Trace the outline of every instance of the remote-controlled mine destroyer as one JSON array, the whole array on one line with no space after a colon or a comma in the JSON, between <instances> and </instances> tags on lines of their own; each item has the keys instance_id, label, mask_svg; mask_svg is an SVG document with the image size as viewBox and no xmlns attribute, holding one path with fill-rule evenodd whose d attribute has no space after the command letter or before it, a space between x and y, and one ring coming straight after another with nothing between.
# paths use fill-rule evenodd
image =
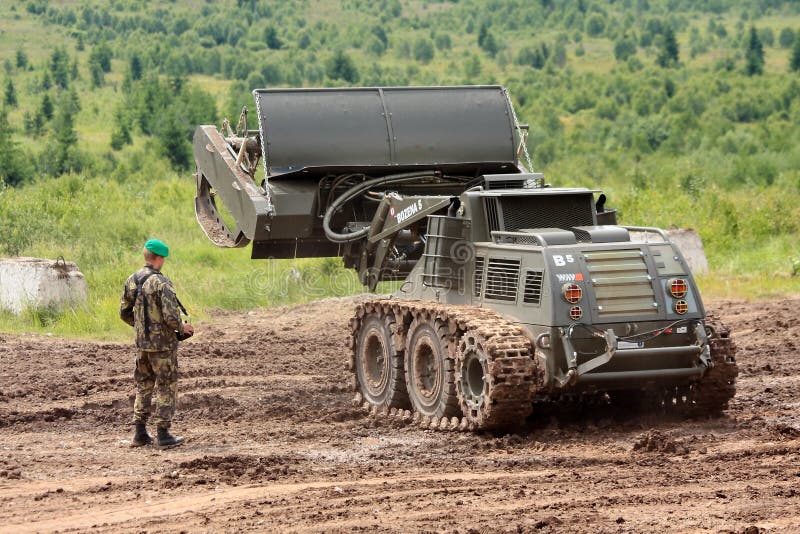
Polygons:
<instances>
[{"instance_id":1,"label":"remote-controlled mine destroyer","mask_svg":"<svg viewBox=\"0 0 800 534\"><path fill-rule=\"evenodd\" d=\"M366 298L355 304L348 368L353 372L354 400L378 413L409 419L429 428L471 430L519 425L539 402L599 397L626 409L644 404L699 415L720 413L734 394L737 371L734 348L726 327L706 315L698 289L682 254L660 228L621 226L598 190L550 187L541 174L533 173L524 143L526 127L518 122L507 91L499 86L319 89L267 89L253 91L259 129L248 130L246 108L236 126L199 126L194 137L197 219L209 238L220 247L252 246L252 258L341 257L371 292L380 281L398 281L394 295ZM227 225L217 208L220 199L235 224Z\"/></svg>"}]
</instances>

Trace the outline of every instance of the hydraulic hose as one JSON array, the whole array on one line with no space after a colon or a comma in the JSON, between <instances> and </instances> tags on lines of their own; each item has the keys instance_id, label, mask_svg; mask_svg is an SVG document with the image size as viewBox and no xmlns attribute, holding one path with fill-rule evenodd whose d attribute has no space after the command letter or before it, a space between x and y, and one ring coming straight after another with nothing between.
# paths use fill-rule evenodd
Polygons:
<instances>
[{"instance_id":1,"label":"hydraulic hose","mask_svg":"<svg viewBox=\"0 0 800 534\"><path fill-rule=\"evenodd\" d=\"M367 236L369 229L369 225L351 233L339 233L335 231L330 227L330 223L333 216L344 204L377 186L409 182L419 180L423 178L435 178L436 176L430 172L413 172L390 175L365 181L351 188L334 200L326 210L323 220L323 228L326 236L331 242L344 243L351 242L359 240Z\"/></svg>"}]
</instances>

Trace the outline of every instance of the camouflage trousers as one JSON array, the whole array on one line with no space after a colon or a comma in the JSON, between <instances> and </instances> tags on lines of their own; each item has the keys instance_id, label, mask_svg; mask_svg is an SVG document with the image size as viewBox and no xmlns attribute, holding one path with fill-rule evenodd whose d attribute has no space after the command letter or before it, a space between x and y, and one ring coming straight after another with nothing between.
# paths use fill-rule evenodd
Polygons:
<instances>
[{"instance_id":1,"label":"camouflage trousers","mask_svg":"<svg viewBox=\"0 0 800 534\"><path fill-rule=\"evenodd\" d=\"M154 422L158 427L169 428L174 415L176 402L178 373L177 350L168 351L152 352L141 351L137 357L134 374L136 386L136 394L134 406L134 423L146 423L150 415L154 413Z\"/></svg>"}]
</instances>

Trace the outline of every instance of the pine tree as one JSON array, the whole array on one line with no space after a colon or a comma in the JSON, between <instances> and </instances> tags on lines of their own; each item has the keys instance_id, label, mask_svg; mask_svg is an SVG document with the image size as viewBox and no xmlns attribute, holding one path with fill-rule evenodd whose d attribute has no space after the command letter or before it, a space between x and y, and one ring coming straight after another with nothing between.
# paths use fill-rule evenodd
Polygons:
<instances>
[{"instance_id":1,"label":"pine tree","mask_svg":"<svg viewBox=\"0 0 800 534\"><path fill-rule=\"evenodd\" d=\"M16 64L17 68L24 70L28 64L28 59L26 53L21 49L16 49Z\"/></svg>"},{"instance_id":2,"label":"pine tree","mask_svg":"<svg viewBox=\"0 0 800 534\"><path fill-rule=\"evenodd\" d=\"M761 75L763 72L765 62L763 46L755 27L751 25L750 33L747 45L745 71L748 76Z\"/></svg>"},{"instance_id":3,"label":"pine tree","mask_svg":"<svg viewBox=\"0 0 800 534\"><path fill-rule=\"evenodd\" d=\"M40 110L41 115L47 120L50 120L53 116L54 109L52 101L48 93L45 93L42 99Z\"/></svg>"},{"instance_id":4,"label":"pine tree","mask_svg":"<svg viewBox=\"0 0 800 534\"><path fill-rule=\"evenodd\" d=\"M92 59L89 63L89 68L91 83L93 88L98 88L104 86L104 72L98 60Z\"/></svg>"},{"instance_id":5,"label":"pine tree","mask_svg":"<svg viewBox=\"0 0 800 534\"><path fill-rule=\"evenodd\" d=\"M54 174L62 174L71 170L74 166L74 148L77 143L78 139L74 129L74 117L71 104L61 105L59 109L54 126L55 145L54 164Z\"/></svg>"},{"instance_id":6,"label":"pine tree","mask_svg":"<svg viewBox=\"0 0 800 534\"><path fill-rule=\"evenodd\" d=\"M477 39L478 45L482 49L488 54L493 57L498 53L499 47L493 35L489 30L488 24L484 23L480 26Z\"/></svg>"},{"instance_id":7,"label":"pine tree","mask_svg":"<svg viewBox=\"0 0 800 534\"><path fill-rule=\"evenodd\" d=\"M111 61L113 54L108 44L104 40L95 46L90 53L89 61L96 61L102 69L105 74L111 72Z\"/></svg>"},{"instance_id":8,"label":"pine tree","mask_svg":"<svg viewBox=\"0 0 800 534\"><path fill-rule=\"evenodd\" d=\"M790 60L790 70L796 72L800 72L800 31L795 40Z\"/></svg>"},{"instance_id":9,"label":"pine tree","mask_svg":"<svg viewBox=\"0 0 800 534\"><path fill-rule=\"evenodd\" d=\"M11 107L16 107L18 102L17 100L16 91L12 79L9 77L6 84L4 98L4 102L6 106Z\"/></svg>"},{"instance_id":10,"label":"pine tree","mask_svg":"<svg viewBox=\"0 0 800 534\"><path fill-rule=\"evenodd\" d=\"M191 146L186 137L186 129L183 121L177 109L178 106L173 105L166 110L160 120L156 134L159 149L162 155L166 157L176 169L188 169L192 159L191 150Z\"/></svg>"},{"instance_id":11,"label":"pine tree","mask_svg":"<svg viewBox=\"0 0 800 534\"><path fill-rule=\"evenodd\" d=\"M134 53L130 61L130 74L131 80L140 80L142 76L142 71L143 69L141 60L138 54Z\"/></svg>"},{"instance_id":12,"label":"pine tree","mask_svg":"<svg viewBox=\"0 0 800 534\"><path fill-rule=\"evenodd\" d=\"M111 141L110 145L113 150L121 150L124 145L132 143L132 139L129 126L123 117L118 116L116 126L111 135Z\"/></svg>"},{"instance_id":13,"label":"pine tree","mask_svg":"<svg viewBox=\"0 0 800 534\"><path fill-rule=\"evenodd\" d=\"M51 55L51 72L55 84L62 88L67 88L70 74L69 63L69 58L66 52L62 47L57 47Z\"/></svg>"},{"instance_id":14,"label":"pine tree","mask_svg":"<svg viewBox=\"0 0 800 534\"><path fill-rule=\"evenodd\" d=\"M327 62L326 67L326 72L329 78L334 79L341 79L351 83L358 81L359 77L358 71L352 59L342 50L338 50Z\"/></svg>"},{"instance_id":15,"label":"pine tree","mask_svg":"<svg viewBox=\"0 0 800 534\"><path fill-rule=\"evenodd\" d=\"M13 141L12 134L13 132L7 116L7 112L5 107L0 107L0 183L5 183L11 185L16 185L26 180L28 176L24 158L20 155L17 143Z\"/></svg>"},{"instance_id":16,"label":"pine tree","mask_svg":"<svg viewBox=\"0 0 800 534\"><path fill-rule=\"evenodd\" d=\"M280 49L282 47L282 43L278 36L276 29L272 26L268 26L264 31L264 40L267 45L269 49L276 50Z\"/></svg>"},{"instance_id":17,"label":"pine tree","mask_svg":"<svg viewBox=\"0 0 800 534\"><path fill-rule=\"evenodd\" d=\"M77 58L75 58L72 63L71 65L70 74L71 80L75 81L80 79L80 75Z\"/></svg>"},{"instance_id":18,"label":"pine tree","mask_svg":"<svg viewBox=\"0 0 800 534\"><path fill-rule=\"evenodd\" d=\"M45 70L42 76L41 83L41 88L44 90L48 90L52 86L52 82L49 70Z\"/></svg>"},{"instance_id":19,"label":"pine tree","mask_svg":"<svg viewBox=\"0 0 800 534\"><path fill-rule=\"evenodd\" d=\"M657 58L658 65L665 68L675 65L679 62L679 49L675 33L671 27L667 27L664 33L664 37L662 47Z\"/></svg>"}]
</instances>

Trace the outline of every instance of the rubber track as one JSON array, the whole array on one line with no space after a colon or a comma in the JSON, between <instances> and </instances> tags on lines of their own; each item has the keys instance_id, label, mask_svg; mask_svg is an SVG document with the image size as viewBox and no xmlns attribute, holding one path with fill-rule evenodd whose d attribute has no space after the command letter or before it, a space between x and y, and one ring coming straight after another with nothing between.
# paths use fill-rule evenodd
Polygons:
<instances>
[{"instance_id":1,"label":"rubber track","mask_svg":"<svg viewBox=\"0 0 800 534\"><path fill-rule=\"evenodd\" d=\"M357 304L355 316L350 320L351 334L351 353L348 368L354 369L355 340L363 318L368 314L375 313L394 314L396 329L392 334L393 343L398 350L404 350L407 327L415 320L440 320L446 323L450 334L447 347L451 357L456 358L457 342L461 335L470 329L482 335L489 360L490 386L488 393L487 409L479 422L469 417L433 418L423 417L409 410L392 410L379 412L377 408L365 403L360 393L357 378L353 381L354 403L361 405L375 415L395 417L424 428L454 431L468 431L518 425L531 413L535 390L541 384L542 374L536 365L529 340L518 326L491 310L467 306L448 306L426 301L403 300L380 298Z\"/></svg>"}]
</instances>

